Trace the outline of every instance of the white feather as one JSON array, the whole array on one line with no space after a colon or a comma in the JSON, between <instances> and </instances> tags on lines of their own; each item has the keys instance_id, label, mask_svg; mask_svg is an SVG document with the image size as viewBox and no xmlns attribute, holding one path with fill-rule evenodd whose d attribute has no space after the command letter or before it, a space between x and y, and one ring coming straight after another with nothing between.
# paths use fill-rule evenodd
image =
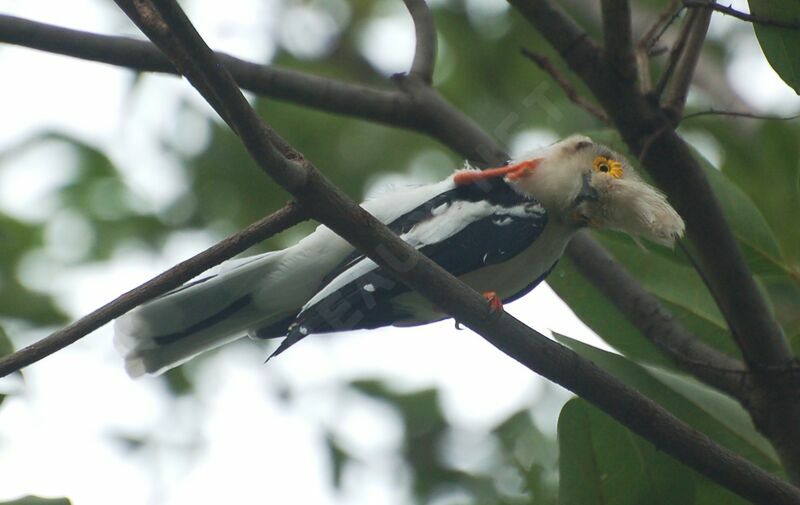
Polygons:
<instances>
[{"instance_id":1,"label":"white feather","mask_svg":"<svg viewBox=\"0 0 800 505\"><path fill-rule=\"evenodd\" d=\"M205 275L197 278L207 280L156 299L134 309L115 321L115 344L125 357L127 371L132 376L160 373L184 362L200 353L222 345L297 312L316 292L325 275L353 251L353 247L325 226L319 226L314 232L292 247L283 250L229 261L221 265L216 276ZM383 222L390 222L439 194L455 187L451 176L441 182L389 193L378 199L366 201L362 206ZM204 329L168 344L158 344L154 337L184 332L245 296L250 296L249 303L233 314Z\"/></svg>"}]
</instances>

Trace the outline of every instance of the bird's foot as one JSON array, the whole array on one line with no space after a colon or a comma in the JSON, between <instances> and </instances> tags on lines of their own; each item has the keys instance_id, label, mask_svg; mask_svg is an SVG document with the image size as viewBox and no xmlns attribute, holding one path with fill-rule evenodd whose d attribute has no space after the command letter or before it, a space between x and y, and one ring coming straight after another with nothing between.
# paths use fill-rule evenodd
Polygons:
<instances>
[{"instance_id":1,"label":"bird's foot","mask_svg":"<svg viewBox=\"0 0 800 505\"><path fill-rule=\"evenodd\" d=\"M492 312L503 312L503 304L501 298L493 291L483 292L483 296L487 301Z\"/></svg>"},{"instance_id":2,"label":"bird's foot","mask_svg":"<svg viewBox=\"0 0 800 505\"><path fill-rule=\"evenodd\" d=\"M456 173L454 177L454 181L456 185L466 185L496 177L506 177L510 180L517 180L525 176L538 166L542 160L540 159L532 159L509 165L502 167L486 169L487 170L461 170Z\"/></svg>"}]
</instances>

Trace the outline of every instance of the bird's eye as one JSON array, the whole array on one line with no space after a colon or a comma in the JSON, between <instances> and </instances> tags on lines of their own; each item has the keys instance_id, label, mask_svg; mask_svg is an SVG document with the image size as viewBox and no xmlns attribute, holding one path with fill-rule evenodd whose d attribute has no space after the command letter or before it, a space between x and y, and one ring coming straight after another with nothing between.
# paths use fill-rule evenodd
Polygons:
<instances>
[{"instance_id":1,"label":"bird's eye","mask_svg":"<svg viewBox=\"0 0 800 505\"><path fill-rule=\"evenodd\" d=\"M593 162L593 168L595 172L607 173L609 175L614 178L621 178L624 173L622 163L616 160L608 158L604 156L597 156Z\"/></svg>"}]
</instances>

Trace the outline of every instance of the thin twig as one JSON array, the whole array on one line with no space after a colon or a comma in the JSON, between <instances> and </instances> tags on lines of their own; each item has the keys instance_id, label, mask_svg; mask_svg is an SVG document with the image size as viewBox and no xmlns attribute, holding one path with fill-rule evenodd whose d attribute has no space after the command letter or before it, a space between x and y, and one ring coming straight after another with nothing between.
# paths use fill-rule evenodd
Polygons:
<instances>
[{"instance_id":1,"label":"thin twig","mask_svg":"<svg viewBox=\"0 0 800 505\"><path fill-rule=\"evenodd\" d=\"M787 121L800 118L800 114L789 116L785 116L765 115L740 111L729 111L709 109L707 110L690 113L683 116L680 121L681 123L687 120L704 116L717 116L764 120L777 121Z\"/></svg>"},{"instance_id":2,"label":"thin twig","mask_svg":"<svg viewBox=\"0 0 800 505\"><path fill-rule=\"evenodd\" d=\"M419 77L428 84L432 83L432 77L434 72L437 49L437 34L432 13L425 0L403 0L414 22L416 42L414 56L410 73Z\"/></svg>"},{"instance_id":3,"label":"thin twig","mask_svg":"<svg viewBox=\"0 0 800 505\"><path fill-rule=\"evenodd\" d=\"M683 53L690 31L691 25L688 15L681 28L680 32L671 49L668 56L667 63L655 88L654 92L659 96L663 95L665 89L672 76L680 58Z\"/></svg>"},{"instance_id":4,"label":"thin twig","mask_svg":"<svg viewBox=\"0 0 800 505\"><path fill-rule=\"evenodd\" d=\"M602 0L601 2L605 55L606 59L620 76L623 80L632 80L636 78L636 65L633 45L631 12L629 0Z\"/></svg>"},{"instance_id":5,"label":"thin twig","mask_svg":"<svg viewBox=\"0 0 800 505\"><path fill-rule=\"evenodd\" d=\"M571 101L592 115L597 119L605 124L609 124L609 119L604 110L581 96L572 85L567 77L563 75L547 57L526 48L521 49L522 54L532 61L548 74L562 89Z\"/></svg>"},{"instance_id":6,"label":"thin twig","mask_svg":"<svg viewBox=\"0 0 800 505\"><path fill-rule=\"evenodd\" d=\"M291 203L189 259L178 264L139 286L129 291L85 316L33 344L0 359L0 377L6 376L40 360L72 344L81 338L137 306L178 287L185 282L229 258L270 237L308 218L300 206Z\"/></svg>"},{"instance_id":7,"label":"thin twig","mask_svg":"<svg viewBox=\"0 0 800 505\"><path fill-rule=\"evenodd\" d=\"M683 111L694 74L705 40L711 17L712 11L707 9L694 9L689 12L686 21L687 32L684 45L667 85L663 102L663 108L674 118L679 118Z\"/></svg>"},{"instance_id":8,"label":"thin twig","mask_svg":"<svg viewBox=\"0 0 800 505\"><path fill-rule=\"evenodd\" d=\"M759 16L742 12L731 7L722 5L715 2L709 2L702 0L683 0L683 4L687 7L709 9L722 13L747 22L780 28L796 30L800 29L800 22L796 21L788 21L764 18Z\"/></svg>"},{"instance_id":9,"label":"thin twig","mask_svg":"<svg viewBox=\"0 0 800 505\"><path fill-rule=\"evenodd\" d=\"M636 61L637 65L640 89L643 94L651 93L652 89L652 79L650 71L650 59L653 54L653 49L668 28L677 18L679 14L679 4L680 0L671 0L667 6L639 40L636 47Z\"/></svg>"},{"instance_id":10,"label":"thin twig","mask_svg":"<svg viewBox=\"0 0 800 505\"><path fill-rule=\"evenodd\" d=\"M645 32L639 41L638 46L645 49L648 53L651 52L669 27L678 19L683 8L679 5L681 0L671 0L659 15L656 20Z\"/></svg>"}]
</instances>

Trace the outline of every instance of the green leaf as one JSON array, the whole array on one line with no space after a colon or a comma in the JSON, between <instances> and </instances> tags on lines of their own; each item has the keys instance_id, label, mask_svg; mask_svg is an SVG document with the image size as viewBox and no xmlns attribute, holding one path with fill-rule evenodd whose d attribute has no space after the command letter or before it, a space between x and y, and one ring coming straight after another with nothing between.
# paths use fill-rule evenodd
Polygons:
<instances>
[{"instance_id":1,"label":"green leaf","mask_svg":"<svg viewBox=\"0 0 800 505\"><path fill-rule=\"evenodd\" d=\"M797 29L781 28L760 23L753 23L755 32L764 53L771 66L782 79L800 95L800 60L797 56L800 52L800 33ZM763 19L795 23L800 22L800 3L794 0L749 0L750 11L753 15Z\"/></svg>"},{"instance_id":2,"label":"green leaf","mask_svg":"<svg viewBox=\"0 0 800 505\"><path fill-rule=\"evenodd\" d=\"M790 271L783 261L783 256L777 241L764 216L744 191L731 181L704 158L695 151L695 155L701 164L739 244L742 248L750 268L756 274L786 274Z\"/></svg>"},{"instance_id":3,"label":"green leaf","mask_svg":"<svg viewBox=\"0 0 800 505\"><path fill-rule=\"evenodd\" d=\"M332 468L331 470L333 483L336 489L341 489L343 472L347 463L352 459L348 451L342 447L331 433L327 433L325 437L325 446L327 450Z\"/></svg>"},{"instance_id":4,"label":"green leaf","mask_svg":"<svg viewBox=\"0 0 800 505\"><path fill-rule=\"evenodd\" d=\"M591 360L599 366L660 405L682 420L710 437L720 444L737 453L770 472L781 473L781 468L778 459L769 445L748 421L748 416L738 404L720 394L696 384L690 388L685 380L680 382L665 372L660 371L655 374L651 368L646 368L622 356L607 352L558 334L556 338L579 354Z\"/></svg>"},{"instance_id":5,"label":"green leaf","mask_svg":"<svg viewBox=\"0 0 800 505\"><path fill-rule=\"evenodd\" d=\"M737 356L739 351L730 337L725 321L705 286L694 270L688 266L673 261L665 255L643 250L631 240L621 234L603 233L594 235L642 284L653 295L669 310L682 325L705 342L717 349ZM568 258L564 258L556 270L548 279L548 283L571 308L578 317L614 348L635 360L674 369L672 362L634 326L620 310L576 270Z\"/></svg>"},{"instance_id":6,"label":"green leaf","mask_svg":"<svg viewBox=\"0 0 800 505\"><path fill-rule=\"evenodd\" d=\"M695 484L691 470L659 450L653 445L631 432L604 413L583 400L576 398L568 402L561 411L558 424L558 435L560 451L560 471L559 504L564 505L618 505L692 503Z\"/></svg>"},{"instance_id":7,"label":"green leaf","mask_svg":"<svg viewBox=\"0 0 800 505\"><path fill-rule=\"evenodd\" d=\"M513 415L493 430L499 441L503 454L508 462L520 472L525 478L524 489L538 504L557 503L558 461L558 447L554 439L543 434L536 426L527 410L523 410Z\"/></svg>"},{"instance_id":8,"label":"green leaf","mask_svg":"<svg viewBox=\"0 0 800 505\"><path fill-rule=\"evenodd\" d=\"M731 339L724 319L701 279L694 269L671 261L665 256L644 251L628 239L618 234L598 234L598 239L642 284L649 292L657 297L670 311L681 324L702 340L715 348L737 356L739 352ZM643 339L641 333L638 338Z\"/></svg>"},{"instance_id":9,"label":"green leaf","mask_svg":"<svg viewBox=\"0 0 800 505\"><path fill-rule=\"evenodd\" d=\"M547 282L581 320L603 339L616 349L635 360L668 367L672 364L657 347L644 337L640 331L624 316L608 298L581 275L567 257L561 260L553 273L548 277Z\"/></svg>"}]
</instances>

